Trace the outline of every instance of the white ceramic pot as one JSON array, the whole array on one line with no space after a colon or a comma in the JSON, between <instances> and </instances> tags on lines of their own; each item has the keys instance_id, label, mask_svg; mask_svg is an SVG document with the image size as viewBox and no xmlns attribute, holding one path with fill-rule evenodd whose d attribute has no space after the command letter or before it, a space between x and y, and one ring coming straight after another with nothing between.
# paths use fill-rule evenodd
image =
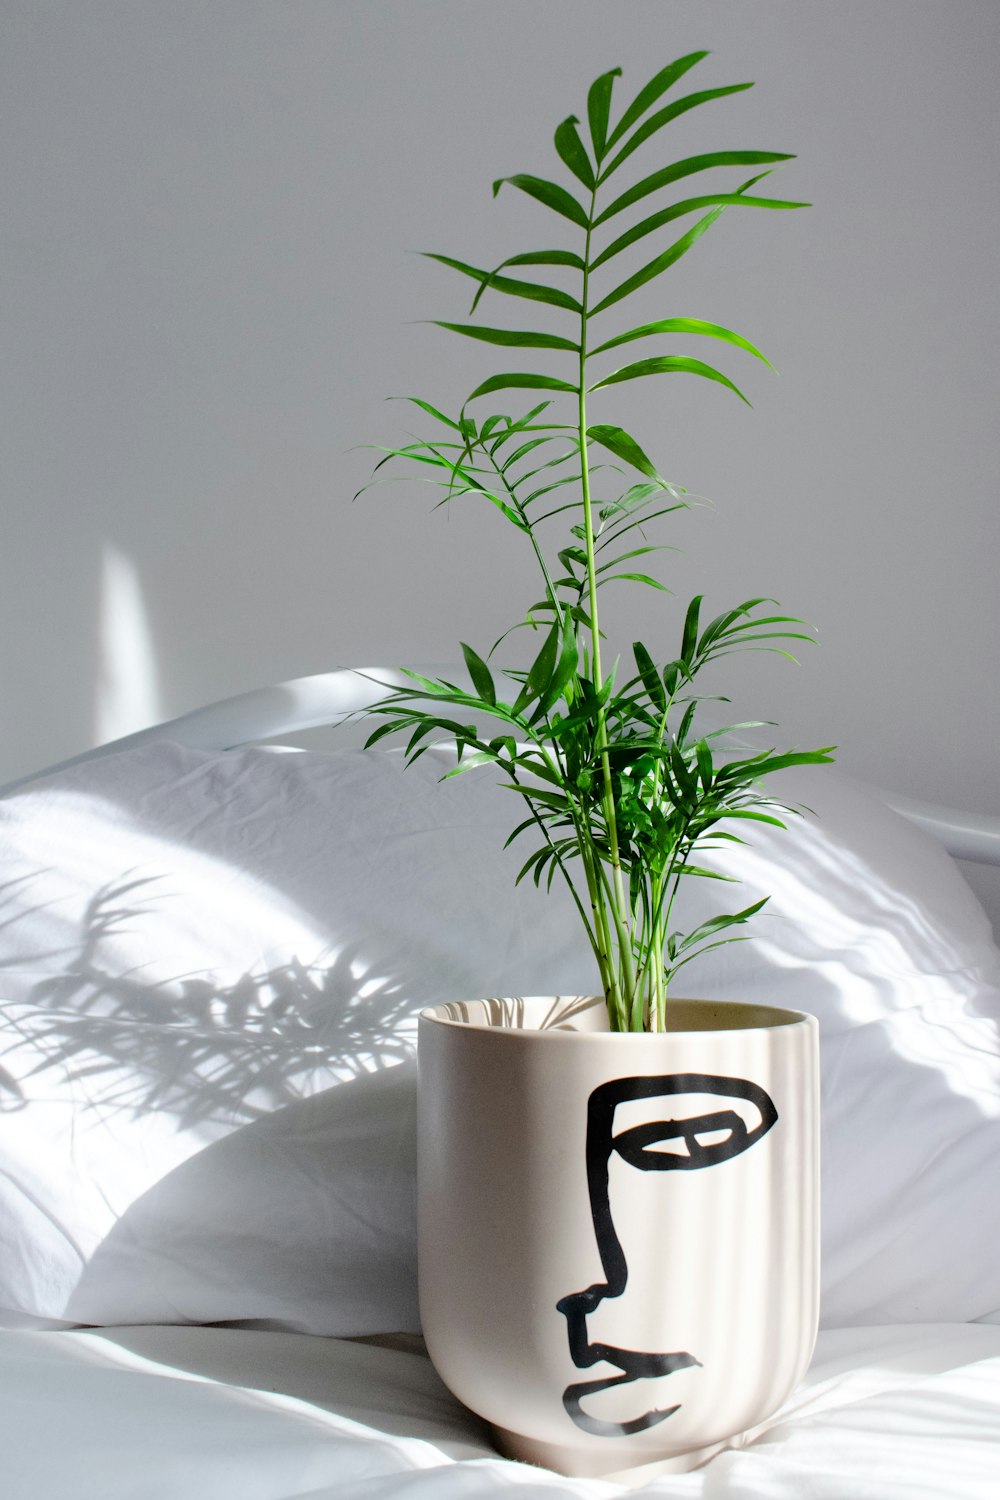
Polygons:
<instances>
[{"instance_id":1,"label":"white ceramic pot","mask_svg":"<svg viewBox=\"0 0 1000 1500\"><path fill-rule=\"evenodd\" d=\"M718 1446L766 1419L789 1395L812 1357L818 1309L818 1046L814 1017L769 1007L709 1001L671 1000L667 1034L610 1034L602 1000L550 998L444 1004L420 1016L418 1169L420 1306L427 1348L442 1379L462 1402L489 1422L501 1452L573 1475L611 1474L654 1462L661 1470L692 1467Z\"/></svg>"}]
</instances>

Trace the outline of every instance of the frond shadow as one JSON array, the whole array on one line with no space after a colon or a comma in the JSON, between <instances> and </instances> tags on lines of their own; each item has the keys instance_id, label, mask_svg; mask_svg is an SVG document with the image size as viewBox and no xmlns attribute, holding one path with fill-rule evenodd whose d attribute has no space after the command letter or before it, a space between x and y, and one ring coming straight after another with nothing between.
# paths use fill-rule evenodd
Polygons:
<instances>
[{"instance_id":1,"label":"frond shadow","mask_svg":"<svg viewBox=\"0 0 1000 1500\"><path fill-rule=\"evenodd\" d=\"M101 953L109 939L151 916L157 899L157 877L129 873L95 891L62 972L34 982L23 1001L0 1005L12 1067L0 1066L0 1108L20 1108L24 1102L24 1080L52 1078L75 1094L77 1105L106 1117L167 1111L180 1129L211 1122L233 1125L257 1120L346 1076L391 1066L412 1054L407 1028L415 1005L401 977L404 967L373 978L363 936L334 950L289 959L268 969L248 969L232 982L220 983L210 969L151 982L140 968L116 973ZM32 1052L30 1069L16 1071L16 1053Z\"/></svg>"}]
</instances>

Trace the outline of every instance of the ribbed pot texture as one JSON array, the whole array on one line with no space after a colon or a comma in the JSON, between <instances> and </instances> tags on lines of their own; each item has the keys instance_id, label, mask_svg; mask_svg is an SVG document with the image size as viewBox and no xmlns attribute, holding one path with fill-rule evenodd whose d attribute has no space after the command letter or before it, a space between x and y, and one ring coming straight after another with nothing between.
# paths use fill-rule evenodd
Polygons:
<instances>
[{"instance_id":1,"label":"ribbed pot texture","mask_svg":"<svg viewBox=\"0 0 1000 1500\"><path fill-rule=\"evenodd\" d=\"M813 1354L818 1312L818 1044L814 1017L766 1006L697 1000L670 1001L668 1033L610 1034L602 998L548 997L451 1003L423 1012L419 1026L419 1275L422 1324L431 1358L451 1392L489 1423L501 1452L573 1475L616 1475L649 1464L666 1471L688 1468L771 1415L795 1388Z\"/></svg>"}]
</instances>

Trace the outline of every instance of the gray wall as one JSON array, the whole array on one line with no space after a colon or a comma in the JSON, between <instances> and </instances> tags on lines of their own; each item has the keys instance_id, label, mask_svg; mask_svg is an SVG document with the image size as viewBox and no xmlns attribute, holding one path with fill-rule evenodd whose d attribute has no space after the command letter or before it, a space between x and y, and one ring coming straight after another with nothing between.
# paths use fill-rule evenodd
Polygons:
<instances>
[{"instance_id":1,"label":"gray wall","mask_svg":"<svg viewBox=\"0 0 1000 1500\"><path fill-rule=\"evenodd\" d=\"M0 14L3 142L2 465L3 779L115 734L261 682L356 662L451 658L459 637L488 645L534 590L513 535L473 506L431 516L423 487L388 486L351 505L372 458L354 445L398 441L409 419L386 395L417 392L452 408L491 365L491 353L414 320L465 315L467 282L409 252L436 248L481 265L551 238L550 215L511 189L491 200L491 179L512 171L557 172L550 134L604 68L623 66L622 101L665 61L701 46L712 49L691 87L755 79L754 91L696 111L673 127L676 156L737 145L795 151L778 189L816 204L798 215L730 214L637 311L690 313L734 326L765 346L781 378L737 353L722 362L751 392L753 411L699 380L642 381L608 397L601 416L626 421L674 479L716 501L677 525L670 583L718 602L770 593L820 626L822 641L797 670L771 657L744 660L730 687L742 711L780 720L788 740L839 743L842 769L903 791L995 812L1000 808L996 682L998 192L1000 5L988 0L412 0L4 1ZM622 595L610 629L625 647L639 631L658 655L673 650L678 605Z\"/></svg>"}]
</instances>

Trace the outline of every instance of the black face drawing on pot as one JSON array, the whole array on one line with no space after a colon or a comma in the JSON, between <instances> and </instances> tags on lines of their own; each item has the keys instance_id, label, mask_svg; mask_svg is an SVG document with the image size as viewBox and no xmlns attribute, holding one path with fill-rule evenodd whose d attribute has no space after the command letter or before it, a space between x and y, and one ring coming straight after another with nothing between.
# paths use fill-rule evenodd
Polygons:
<instances>
[{"instance_id":1,"label":"black face drawing on pot","mask_svg":"<svg viewBox=\"0 0 1000 1500\"><path fill-rule=\"evenodd\" d=\"M614 1156L635 1172L703 1171L743 1154L771 1129L778 1117L773 1101L762 1087L741 1078L695 1073L628 1077L610 1081L593 1090L588 1101L586 1165L592 1224L605 1280L560 1298L556 1309L566 1317L570 1352L574 1364L581 1370L611 1364L619 1373L569 1385L563 1393L564 1408L578 1428L598 1436L623 1436L655 1426L680 1409L678 1404L646 1411L629 1420L608 1420L585 1411L582 1403L606 1390L701 1365L695 1350L652 1351L627 1348L590 1338L588 1320L606 1301L623 1296L630 1269L614 1221L610 1176ZM629 1126L621 1121L625 1108L637 1101L658 1101L644 1108L644 1122ZM684 1235L683 1222L671 1226L671 1234ZM718 1106L705 1108L705 1095L718 1100Z\"/></svg>"}]
</instances>

